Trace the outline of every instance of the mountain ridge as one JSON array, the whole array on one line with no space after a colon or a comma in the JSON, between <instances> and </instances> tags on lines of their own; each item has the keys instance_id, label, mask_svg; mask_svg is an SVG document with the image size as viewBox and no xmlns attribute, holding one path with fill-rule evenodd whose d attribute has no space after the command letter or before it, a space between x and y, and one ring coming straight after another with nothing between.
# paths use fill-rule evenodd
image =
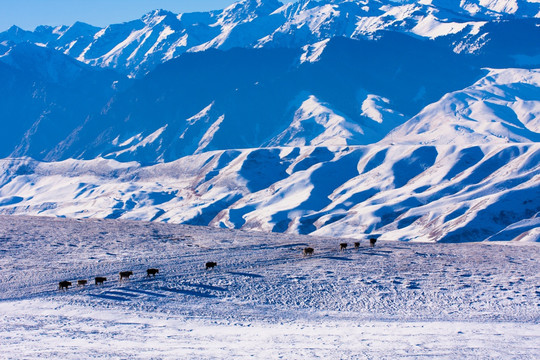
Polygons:
<instances>
[{"instance_id":1,"label":"mountain ridge","mask_svg":"<svg viewBox=\"0 0 540 360\"><path fill-rule=\"evenodd\" d=\"M540 3L523 0L493 1L488 2L466 1L457 6L451 1L394 2L389 0L351 1L339 0L303 1L281 4L279 1L239 1L224 9L201 13L175 14L161 9L146 14L140 19L100 28L78 22L71 26L39 27L33 32L14 27L0 34L0 42L6 41L17 42L29 41L47 46L93 66L112 68L130 76L140 77L152 70L159 64L177 57L185 52L206 50L210 48L229 49L235 47L300 47L310 45L329 38L341 36L357 39L376 36L380 30L395 31L426 39L440 39L445 46L459 52L478 53L489 41L489 31L483 31L484 25L499 22L530 20L537 24L540 17ZM466 41L454 41L453 36L458 36ZM520 35L516 31L512 36Z\"/></svg>"}]
</instances>

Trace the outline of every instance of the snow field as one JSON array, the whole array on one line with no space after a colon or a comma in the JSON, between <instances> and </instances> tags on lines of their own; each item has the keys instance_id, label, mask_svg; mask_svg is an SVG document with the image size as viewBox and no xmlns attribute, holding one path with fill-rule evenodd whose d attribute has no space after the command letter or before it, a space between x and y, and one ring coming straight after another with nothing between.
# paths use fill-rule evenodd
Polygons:
<instances>
[{"instance_id":1,"label":"snow field","mask_svg":"<svg viewBox=\"0 0 540 360\"><path fill-rule=\"evenodd\" d=\"M434 357L442 359L471 358L479 359L500 358L534 359L540 351L538 344L538 325L514 323L364 321L327 319L322 322L298 319L293 322L270 323L255 321L229 323L215 320L196 319L157 313L145 313L129 311L106 310L85 312L81 307L46 301L25 301L17 303L0 303L0 314L7 325L0 329L3 353L6 359L56 358L73 359L125 358L136 359L222 359L226 358L293 359L412 359Z\"/></svg>"},{"instance_id":2,"label":"snow field","mask_svg":"<svg viewBox=\"0 0 540 360\"><path fill-rule=\"evenodd\" d=\"M373 250L363 238L359 249L352 248L352 240L254 232L117 220L76 220L3 215L0 220L0 338L6 358L241 358L403 358L434 356L441 358L535 358L539 356L540 283L537 244L424 244L379 241ZM68 291L57 291L58 281L85 278L93 281L93 276L106 276L109 280L102 286L71 287ZM118 271L131 270L135 273L128 281L118 282ZM147 267L159 267L160 273L154 278L146 278ZM315 248L314 256L302 256L302 248L309 245ZM219 265L213 270L204 270L205 261L216 261ZM347 250L339 252L339 242L350 242Z\"/></svg>"}]
</instances>

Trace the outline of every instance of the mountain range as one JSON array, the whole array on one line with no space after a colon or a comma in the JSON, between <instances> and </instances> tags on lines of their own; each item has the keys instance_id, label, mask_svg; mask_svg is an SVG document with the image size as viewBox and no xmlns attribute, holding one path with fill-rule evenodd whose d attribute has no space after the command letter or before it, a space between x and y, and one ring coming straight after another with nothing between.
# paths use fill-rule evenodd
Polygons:
<instances>
[{"instance_id":1,"label":"mountain range","mask_svg":"<svg viewBox=\"0 0 540 360\"><path fill-rule=\"evenodd\" d=\"M0 35L0 42L18 43L29 42L54 49L80 61L95 66L110 68L130 76L143 76L160 64L177 57L184 53L216 49L226 50L237 47L246 48L299 48L306 47L306 51L323 47L319 42L338 37L354 39L375 39L381 31L399 32L416 38L436 40L439 44L456 52L481 55L485 52L503 52L506 56L521 55L521 59L512 59L517 63L539 62L534 57L538 51L538 42L533 41L539 34L537 23L540 16L540 3L534 0L466 0L458 2L449 0L396 1L384 0L302 0L284 5L277 0L242 0L222 10L200 13L176 14L163 10L156 10L137 20L101 28L78 22L70 26L41 26L32 31L26 31L14 26Z\"/></svg>"},{"instance_id":2,"label":"mountain range","mask_svg":"<svg viewBox=\"0 0 540 360\"><path fill-rule=\"evenodd\" d=\"M174 14L160 9L144 15L141 19L101 28L78 22L70 26L41 26L30 32L14 27L0 34L0 151L3 173L0 183L0 212L79 217L116 217L272 231L343 236L379 235L390 239L431 241L540 240L537 217L540 207L539 176L540 98L540 3L532 0L396 1L384 0L306 0L285 4L275 0L242 0L226 8L205 13Z\"/></svg>"}]
</instances>

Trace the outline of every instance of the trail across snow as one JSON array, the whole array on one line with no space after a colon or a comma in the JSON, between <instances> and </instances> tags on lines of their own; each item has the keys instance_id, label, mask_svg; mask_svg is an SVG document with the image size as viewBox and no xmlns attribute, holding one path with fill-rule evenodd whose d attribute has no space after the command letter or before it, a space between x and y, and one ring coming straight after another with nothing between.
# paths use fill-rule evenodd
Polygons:
<instances>
[{"instance_id":1,"label":"trail across snow","mask_svg":"<svg viewBox=\"0 0 540 360\"><path fill-rule=\"evenodd\" d=\"M255 232L118 220L77 220L16 216L0 216L0 347L6 359L35 358L189 358L204 359L227 358L344 359L437 357L442 358L517 358L532 359L540 357L540 272L538 244L428 244L379 241L373 249L364 238L358 250L352 247L353 240ZM88 279L92 284L59 292L58 281ZM118 271L131 270L135 273L128 281L118 282ZM154 278L146 278L147 267L159 267L160 273ZM301 250L308 245L315 248L314 256L303 257ZM94 276L107 276L104 286L94 286ZM217 261L216 269L204 270L205 261ZM346 251L339 251L339 242L349 242Z\"/></svg>"}]
</instances>

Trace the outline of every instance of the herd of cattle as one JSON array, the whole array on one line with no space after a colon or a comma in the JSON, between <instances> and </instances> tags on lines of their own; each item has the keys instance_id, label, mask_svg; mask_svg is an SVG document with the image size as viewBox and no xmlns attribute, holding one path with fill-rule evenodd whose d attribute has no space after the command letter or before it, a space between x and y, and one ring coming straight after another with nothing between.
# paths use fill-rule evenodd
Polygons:
<instances>
[{"instance_id":1,"label":"herd of cattle","mask_svg":"<svg viewBox=\"0 0 540 360\"><path fill-rule=\"evenodd\" d=\"M311 247L307 247L303 249L303 253L305 256L310 255L312 255L314 252L314 248ZM348 244L346 243L340 243L340 251L345 251L348 246ZM377 240L375 239L377 238L371 238L369 239L370 243L370 247L374 247ZM357 249L360 247L360 242L354 242L354 248Z\"/></svg>"},{"instance_id":2,"label":"herd of cattle","mask_svg":"<svg viewBox=\"0 0 540 360\"><path fill-rule=\"evenodd\" d=\"M59 290L67 290L73 283L69 281L60 281L59 284ZM120 277L120 281L122 281L129 278L134 273L131 271L123 271L119 273ZM154 268L150 268L146 270L147 274L147 277L154 276L160 271ZM108 279L105 277L95 277L95 285L102 285ZM77 281L77 286L84 286L88 284L88 280L82 279Z\"/></svg>"},{"instance_id":3,"label":"herd of cattle","mask_svg":"<svg viewBox=\"0 0 540 360\"><path fill-rule=\"evenodd\" d=\"M119 273L120 277L118 281L129 280L129 277L133 275L133 271L123 271ZM72 282L68 281L60 281L59 284L59 290L67 290L71 285L72 287ZM147 277L154 277L159 273L159 269L153 268L146 269ZM102 285L108 279L105 277L95 277L95 285ZM218 264L215 262L207 262L205 266L207 270L214 268ZM88 284L88 282L85 278L77 281L77 286L84 286Z\"/></svg>"},{"instance_id":4,"label":"herd of cattle","mask_svg":"<svg viewBox=\"0 0 540 360\"><path fill-rule=\"evenodd\" d=\"M133 275L133 271L123 271L119 273L120 277L119 281L127 280ZM72 282L68 281L60 281L59 284L59 290L67 290L71 285L72 287ZM154 278L159 272L159 270L155 268L150 268L146 270L147 273L147 277L153 276ZM311 247L305 247L303 251L304 256L313 255L315 249ZM95 277L95 285L102 285L108 279L105 277ZM205 266L207 270L214 268L218 264L215 262L206 262ZM83 286L87 285L88 281L84 279L80 279L82 280L77 280L77 286ZM348 245L347 243L340 243L340 252L346 249ZM374 247L376 242L376 238L370 238L370 246ZM355 248L359 248L361 242L355 242L354 245Z\"/></svg>"}]
</instances>

